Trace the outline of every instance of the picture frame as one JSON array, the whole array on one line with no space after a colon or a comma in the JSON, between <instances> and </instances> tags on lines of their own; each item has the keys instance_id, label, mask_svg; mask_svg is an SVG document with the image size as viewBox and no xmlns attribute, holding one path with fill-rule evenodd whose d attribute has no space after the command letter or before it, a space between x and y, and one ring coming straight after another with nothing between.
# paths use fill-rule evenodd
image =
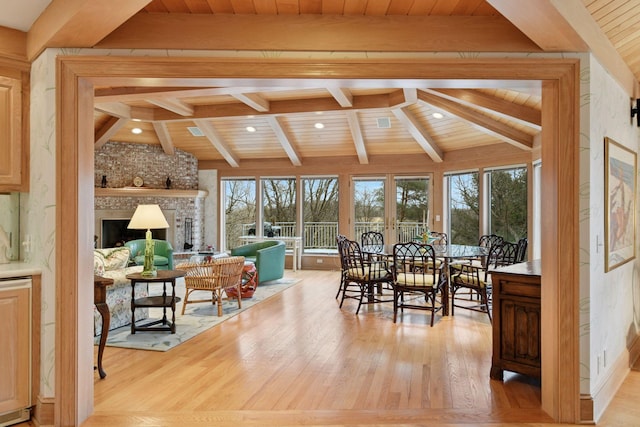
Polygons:
<instances>
[{"instance_id":1,"label":"picture frame","mask_svg":"<svg viewBox=\"0 0 640 427\"><path fill-rule=\"evenodd\" d=\"M636 153L623 146L610 138L605 137L605 272L610 271L634 259L635 255L635 214L636 204L637 158Z\"/></svg>"}]
</instances>

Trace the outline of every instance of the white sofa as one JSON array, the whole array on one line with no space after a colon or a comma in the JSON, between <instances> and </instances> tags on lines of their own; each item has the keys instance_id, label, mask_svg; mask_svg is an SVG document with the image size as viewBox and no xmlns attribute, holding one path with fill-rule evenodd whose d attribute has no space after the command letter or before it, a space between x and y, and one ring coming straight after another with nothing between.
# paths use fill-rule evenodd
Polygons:
<instances>
[{"instance_id":1,"label":"white sofa","mask_svg":"<svg viewBox=\"0 0 640 427\"><path fill-rule=\"evenodd\" d=\"M131 297L132 291L130 282L125 275L142 271L143 266L129 266L130 250L126 247L94 249L94 274L114 280L114 284L107 287L106 300L110 313L110 330L131 324ZM94 335L101 335L102 318L94 305ZM135 293L135 298L148 296L148 285L144 283L137 283ZM148 308L136 308L136 321L149 318Z\"/></svg>"}]
</instances>

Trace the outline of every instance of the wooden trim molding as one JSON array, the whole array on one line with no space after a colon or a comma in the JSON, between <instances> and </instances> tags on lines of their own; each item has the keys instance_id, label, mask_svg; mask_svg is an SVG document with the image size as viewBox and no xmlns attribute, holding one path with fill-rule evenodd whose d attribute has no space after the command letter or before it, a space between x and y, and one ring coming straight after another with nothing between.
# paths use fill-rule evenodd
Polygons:
<instances>
[{"instance_id":1,"label":"wooden trim molding","mask_svg":"<svg viewBox=\"0 0 640 427\"><path fill-rule=\"evenodd\" d=\"M208 191L204 190L191 190L169 189L137 188L139 187L124 187L122 188L95 188L95 197L154 197L177 198L203 198L208 195Z\"/></svg>"},{"instance_id":2,"label":"wooden trim molding","mask_svg":"<svg viewBox=\"0 0 640 427\"><path fill-rule=\"evenodd\" d=\"M79 392L92 389L92 337L78 341L79 322L89 321L81 318L92 304L91 292L85 292L92 273L90 260L93 223L93 145L84 143L93 137L93 85L127 86L141 83L150 76L149 85L197 86L213 84L218 77L228 82L241 78L245 83L278 79L295 79L301 85L307 79L334 79L338 81L350 79L478 79L543 81L543 185L548 195L542 229L545 245L543 253L542 306L545 312L542 341L543 362L542 377L542 406L554 420L567 423L580 422L578 322L578 185L579 61L574 59L493 58L423 60L375 59L334 60L269 58L237 58L105 57L59 56L57 74L57 113L56 242L56 295L66 302L56 306L55 378L56 388L55 425L80 425L93 411L93 394ZM185 69L189 69L189 78L184 77Z\"/></svg>"}]
</instances>

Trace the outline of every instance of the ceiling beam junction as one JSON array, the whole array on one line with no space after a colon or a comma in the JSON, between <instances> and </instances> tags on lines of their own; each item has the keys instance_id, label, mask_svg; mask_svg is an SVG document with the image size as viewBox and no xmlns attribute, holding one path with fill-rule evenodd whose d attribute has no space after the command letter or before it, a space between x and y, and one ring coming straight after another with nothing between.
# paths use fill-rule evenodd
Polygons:
<instances>
[{"instance_id":1,"label":"ceiling beam junction","mask_svg":"<svg viewBox=\"0 0 640 427\"><path fill-rule=\"evenodd\" d=\"M434 162L439 163L444 162L444 154L429 134L420 123L418 119L408 110L408 107L403 107L401 108L394 108L392 111L396 117L404 126L426 153Z\"/></svg>"},{"instance_id":2,"label":"ceiling beam junction","mask_svg":"<svg viewBox=\"0 0 640 427\"><path fill-rule=\"evenodd\" d=\"M357 111L349 110L345 112L353 140L360 164L368 164L369 162L367 152L365 145L360 122Z\"/></svg>"},{"instance_id":3,"label":"ceiling beam junction","mask_svg":"<svg viewBox=\"0 0 640 427\"><path fill-rule=\"evenodd\" d=\"M290 137L284 128L282 121L283 118L278 116L269 116L267 119L272 129L276 135L280 143L290 160L294 166L301 166L302 164L301 160L299 155L293 146Z\"/></svg>"},{"instance_id":4,"label":"ceiling beam junction","mask_svg":"<svg viewBox=\"0 0 640 427\"><path fill-rule=\"evenodd\" d=\"M193 121L199 129L202 131L212 144L225 159L229 165L236 168L240 166L238 158L215 128L212 123L206 120L197 119Z\"/></svg>"}]
</instances>

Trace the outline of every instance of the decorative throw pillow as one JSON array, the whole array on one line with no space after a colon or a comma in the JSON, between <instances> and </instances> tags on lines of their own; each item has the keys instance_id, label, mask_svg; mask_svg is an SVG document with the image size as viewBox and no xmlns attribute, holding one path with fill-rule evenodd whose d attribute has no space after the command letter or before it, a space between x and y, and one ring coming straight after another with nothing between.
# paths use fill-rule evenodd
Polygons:
<instances>
[{"instance_id":1,"label":"decorative throw pillow","mask_svg":"<svg viewBox=\"0 0 640 427\"><path fill-rule=\"evenodd\" d=\"M105 264L103 255L99 252L94 250L94 274L99 276L103 276L105 272Z\"/></svg>"},{"instance_id":2,"label":"decorative throw pillow","mask_svg":"<svg viewBox=\"0 0 640 427\"><path fill-rule=\"evenodd\" d=\"M105 270L109 271L119 269L125 268L128 266L130 255L130 251L128 247L120 247L116 248L113 248L104 254L105 256Z\"/></svg>"}]
</instances>

